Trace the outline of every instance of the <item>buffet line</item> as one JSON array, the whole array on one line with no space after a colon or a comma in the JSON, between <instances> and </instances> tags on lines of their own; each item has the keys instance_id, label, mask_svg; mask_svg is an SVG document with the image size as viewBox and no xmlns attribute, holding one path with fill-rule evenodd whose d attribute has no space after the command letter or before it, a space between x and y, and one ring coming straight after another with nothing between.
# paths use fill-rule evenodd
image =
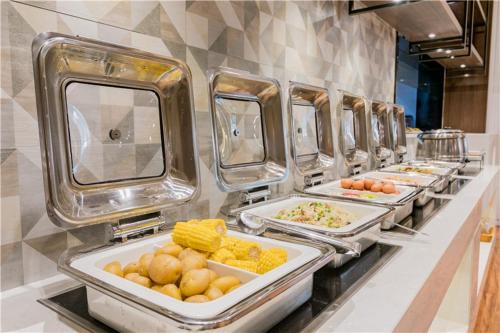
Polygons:
<instances>
[{"instance_id":1,"label":"buffet line","mask_svg":"<svg viewBox=\"0 0 500 333\"><path fill-rule=\"evenodd\" d=\"M214 168L213 173L219 190L235 194L221 210L222 218L199 217L172 221L168 215L169 209L188 204L196 199L201 188L191 78L188 66L179 61L88 39L48 33L38 36L33 45L38 110L44 160L44 180L49 216L55 224L70 227L102 223L106 225L107 243L70 249L59 259L59 270L85 284L86 309L91 317L113 329L128 332L186 330L267 331L314 298L319 276L334 276L348 265L355 266L367 254L383 247L379 232L399 229L412 234L420 232L406 222L433 202L433 212L441 205L434 195L447 190L467 163L467 147L463 131L446 129L425 132L419 138L417 161L404 160L407 154L404 110L401 106L367 99L345 91L337 91L338 103L332 103L327 89L296 82L288 82L286 108L283 102L281 86L277 80L227 68L213 69L208 73ZM89 100L74 96L96 87L110 94L132 91L137 95L147 93L158 109L163 173L120 179L105 179L99 182L84 182L78 170L91 148L104 142L84 141L85 133L92 132L90 115L84 112ZM274 186L290 178L294 181L294 193L277 196ZM110 128L106 143L119 145L121 128Z\"/></svg>"}]
</instances>

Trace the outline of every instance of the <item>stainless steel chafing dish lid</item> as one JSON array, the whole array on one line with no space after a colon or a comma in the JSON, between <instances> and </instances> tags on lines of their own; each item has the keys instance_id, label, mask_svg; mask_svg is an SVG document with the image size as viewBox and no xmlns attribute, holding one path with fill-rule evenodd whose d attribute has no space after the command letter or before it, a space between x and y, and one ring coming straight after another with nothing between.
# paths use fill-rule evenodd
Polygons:
<instances>
[{"instance_id":1,"label":"stainless steel chafing dish lid","mask_svg":"<svg viewBox=\"0 0 500 333\"><path fill-rule=\"evenodd\" d=\"M374 145L376 157L380 160L390 158L392 149L391 143L390 130L389 111L389 107L386 103L381 101L373 100L371 103L371 125L372 137Z\"/></svg>"},{"instance_id":2,"label":"stainless steel chafing dish lid","mask_svg":"<svg viewBox=\"0 0 500 333\"><path fill-rule=\"evenodd\" d=\"M125 218L157 212L164 208L186 202L194 198L199 190L198 154L196 144L191 75L187 65L178 60L89 39L53 33L42 33L33 42L32 48L47 211L53 222L62 226L74 226L117 221Z\"/></svg>"},{"instance_id":3,"label":"stainless steel chafing dish lid","mask_svg":"<svg viewBox=\"0 0 500 333\"><path fill-rule=\"evenodd\" d=\"M292 144L292 154L296 168L301 175L308 175L324 171L334 165L334 145L333 140L331 107L328 89L295 82L289 82L289 93L288 110Z\"/></svg>"},{"instance_id":4,"label":"stainless steel chafing dish lid","mask_svg":"<svg viewBox=\"0 0 500 333\"><path fill-rule=\"evenodd\" d=\"M338 132L339 146L343 155L349 164L357 164L366 163L368 159L368 147L366 107L365 99L362 97L342 90L338 90L340 96L338 106L338 120L340 123L340 129Z\"/></svg>"},{"instance_id":5,"label":"stainless steel chafing dish lid","mask_svg":"<svg viewBox=\"0 0 500 333\"><path fill-rule=\"evenodd\" d=\"M208 71L209 81L210 109L211 114L213 146L217 182L221 189L229 192L247 190L254 188L284 181L288 175L287 146L280 85L278 81L274 79L253 75L247 72L226 68L219 68Z\"/></svg>"},{"instance_id":6,"label":"stainless steel chafing dish lid","mask_svg":"<svg viewBox=\"0 0 500 333\"><path fill-rule=\"evenodd\" d=\"M406 131L405 114L404 108L401 105L391 104L391 115L390 119L391 125L391 135L392 147L395 153L399 155L405 155L407 152Z\"/></svg>"}]
</instances>

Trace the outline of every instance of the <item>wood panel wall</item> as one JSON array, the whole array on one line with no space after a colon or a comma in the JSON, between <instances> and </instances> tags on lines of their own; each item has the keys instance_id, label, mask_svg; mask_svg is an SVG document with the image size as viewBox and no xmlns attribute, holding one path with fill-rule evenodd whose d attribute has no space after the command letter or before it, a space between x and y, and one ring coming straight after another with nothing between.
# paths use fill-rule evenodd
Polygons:
<instances>
[{"instance_id":1,"label":"wood panel wall","mask_svg":"<svg viewBox=\"0 0 500 333\"><path fill-rule=\"evenodd\" d=\"M461 129L469 133L484 133L486 125L487 96L488 84L488 80L487 76L472 76L470 77L460 77L446 78L445 83L443 120L443 126L446 127Z\"/></svg>"}]
</instances>

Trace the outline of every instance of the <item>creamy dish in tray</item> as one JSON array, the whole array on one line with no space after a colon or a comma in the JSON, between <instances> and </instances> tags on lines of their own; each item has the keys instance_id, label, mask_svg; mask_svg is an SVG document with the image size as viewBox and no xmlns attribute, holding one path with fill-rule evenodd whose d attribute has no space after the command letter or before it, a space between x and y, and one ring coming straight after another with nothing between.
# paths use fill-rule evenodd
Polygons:
<instances>
[{"instance_id":1,"label":"creamy dish in tray","mask_svg":"<svg viewBox=\"0 0 500 333\"><path fill-rule=\"evenodd\" d=\"M414 172L422 174L434 174L434 172L433 168L429 167L429 168L422 167L408 166L400 166L399 169L399 171L406 172Z\"/></svg>"},{"instance_id":2,"label":"creamy dish in tray","mask_svg":"<svg viewBox=\"0 0 500 333\"><path fill-rule=\"evenodd\" d=\"M134 261L129 262L124 266L118 261L114 261L105 265L103 270L180 301L196 303L208 302L224 296L239 287L242 283L236 275L218 275L215 271L208 268L207 260L213 261L261 275L287 262L288 254L285 249L278 247L263 249L259 243L228 236L224 220L218 219L207 219L205 220L191 220L187 222L177 222L172 233L172 242L164 244L153 253L145 253Z\"/></svg>"},{"instance_id":3,"label":"creamy dish in tray","mask_svg":"<svg viewBox=\"0 0 500 333\"><path fill-rule=\"evenodd\" d=\"M405 183L411 185L419 186L426 185L426 182L418 179L406 176L394 175L388 175L381 178L392 181L396 181L401 183Z\"/></svg>"},{"instance_id":4,"label":"creamy dish in tray","mask_svg":"<svg viewBox=\"0 0 500 333\"><path fill-rule=\"evenodd\" d=\"M356 219L356 216L350 212L333 204L321 202L305 202L299 204L293 208L280 210L273 218L283 220L313 225L334 228L339 228L349 224Z\"/></svg>"}]
</instances>

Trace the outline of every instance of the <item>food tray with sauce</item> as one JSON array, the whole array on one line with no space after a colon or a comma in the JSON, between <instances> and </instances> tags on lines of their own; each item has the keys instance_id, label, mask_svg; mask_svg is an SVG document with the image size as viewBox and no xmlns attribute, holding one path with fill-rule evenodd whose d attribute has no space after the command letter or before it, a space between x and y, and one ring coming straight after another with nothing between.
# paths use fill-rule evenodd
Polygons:
<instances>
[{"instance_id":1,"label":"food tray with sauce","mask_svg":"<svg viewBox=\"0 0 500 333\"><path fill-rule=\"evenodd\" d=\"M414 173L426 175L433 175L437 176L442 177L450 176L453 172L453 170L449 168L442 167L438 167L434 165L428 164L423 164L421 163L413 165L414 164L408 164L397 164L389 166L379 170L384 171L397 172Z\"/></svg>"},{"instance_id":2,"label":"food tray with sauce","mask_svg":"<svg viewBox=\"0 0 500 333\"><path fill-rule=\"evenodd\" d=\"M395 192L390 194L382 192L377 188L377 193L370 190L348 189L342 187L350 184L341 183L353 180L358 182L363 181L363 189L367 182L377 184L381 187L384 180L371 178L363 174L352 178L340 180L308 188L304 191L307 193L324 196L374 204L377 204L391 207L395 210L393 215L382 222L381 228L385 230L390 229L406 217L411 214L413 207L413 203L420 198L423 194L421 189L413 187L394 184L388 180L384 181L390 183Z\"/></svg>"}]
</instances>

